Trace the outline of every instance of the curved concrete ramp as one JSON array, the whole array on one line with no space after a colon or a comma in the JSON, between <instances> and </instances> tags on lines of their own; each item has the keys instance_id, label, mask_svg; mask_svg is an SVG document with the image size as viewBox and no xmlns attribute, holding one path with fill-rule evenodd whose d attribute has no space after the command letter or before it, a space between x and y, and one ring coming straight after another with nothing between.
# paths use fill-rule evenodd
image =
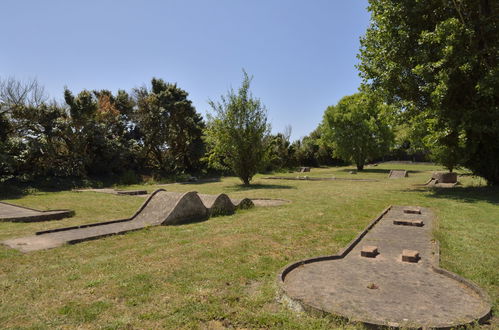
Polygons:
<instances>
[{"instance_id":1,"label":"curved concrete ramp","mask_svg":"<svg viewBox=\"0 0 499 330\"><path fill-rule=\"evenodd\" d=\"M385 327L420 328L451 328L482 321L490 316L491 305L486 293L474 284L455 274L439 268L438 245L433 242L431 235L433 215L427 208L395 206L387 209L377 218L339 254L303 260L287 266L278 276L278 283L283 301L300 310L328 313L366 324Z\"/></svg>"},{"instance_id":2,"label":"curved concrete ramp","mask_svg":"<svg viewBox=\"0 0 499 330\"><path fill-rule=\"evenodd\" d=\"M231 199L231 201L234 205L236 210L241 209L248 209L254 207L255 205L251 199L247 198L242 198L244 199Z\"/></svg>"},{"instance_id":3,"label":"curved concrete ramp","mask_svg":"<svg viewBox=\"0 0 499 330\"><path fill-rule=\"evenodd\" d=\"M37 222L55 220L61 220L61 219L74 216L75 212L71 210L58 210L42 211L30 208L20 206L4 202L0 202L0 222L6 221L11 222Z\"/></svg>"},{"instance_id":4,"label":"curved concrete ramp","mask_svg":"<svg viewBox=\"0 0 499 330\"><path fill-rule=\"evenodd\" d=\"M235 210L235 206L232 202L230 198L225 194L212 195L202 194L198 194L199 197L204 205L208 210L210 216L221 215L228 215L233 214Z\"/></svg>"},{"instance_id":5,"label":"curved concrete ramp","mask_svg":"<svg viewBox=\"0 0 499 330\"><path fill-rule=\"evenodd\" d=\"M193 221L198 221L206 219L208 214L207 210L195 192L180 193L168 192L161 189L154 192L131 218L71 227L60 228L52 230L37 232L35 236L31 236L7 240L2 243L10 247L26 252L57 247L66 244L74 244L80 242L99 238L112 235L120 234L150 226L161 225L173 225Z\"/></svg>"}]
</instances>

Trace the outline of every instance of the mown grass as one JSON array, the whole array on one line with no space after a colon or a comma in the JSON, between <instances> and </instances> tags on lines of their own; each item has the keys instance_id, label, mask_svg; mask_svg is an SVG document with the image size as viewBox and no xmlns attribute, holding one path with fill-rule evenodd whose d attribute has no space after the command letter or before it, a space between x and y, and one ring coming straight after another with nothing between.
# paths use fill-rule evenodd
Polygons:
<instances>
[{"instance_id":1,"label":"mown grass","mask_svg":"<svg viewBox=\"0 0 499 330\"><path fill-rule=\"evenodd\" d=\"M430 190L413 185L425 181L436 167L428 165L383 164L353 176L347 167L314 169L306 175L379 179L379 182L266 180L259 176L255 178L253 187L243 187L235 177L223 178L218 182L194 184L136 185L127 188L152 190L162 188L172 191L197 191L203 193L225 193L235 197L285 198L293 202L287 205L241 211L231 216L216 217L203 222L177 226L156 227L70 246L27 254L0 246L0 328L100 328L109 329L132 328L220 328L224 327L305 329L336 328L362 328L355 324L348 324L334 318L297 314L276 302L276 274L287 264L304 258L335 253L347 244L373 218L389 205L416 205L430 207L436 214L439 223L434 235L441 243L441 266L474 281L489 293L496 311L499 304L499 242L499 189L484 186L481 179L468 176L462 177L463 186L453 189ZM36 192L9 202L41 209L68 208L76 210L75 218L59 221L27 224L17 223L0 223L0 240L29 234L42 229L129 217L145 199L135 196L117 196L99 193L57 192ZM386 179L389 169L408 168L410 178L395 180ZM499 326L494 318L491 327ZM284 173L279 175L305 175Z\"/></svg>"}]
</instances>

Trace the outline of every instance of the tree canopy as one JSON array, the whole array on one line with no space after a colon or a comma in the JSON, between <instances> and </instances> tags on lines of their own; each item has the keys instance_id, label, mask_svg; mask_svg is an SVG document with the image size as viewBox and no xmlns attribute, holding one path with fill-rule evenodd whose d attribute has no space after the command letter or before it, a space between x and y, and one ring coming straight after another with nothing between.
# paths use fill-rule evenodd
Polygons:
<instances>
[{"instance_id":1,"label":"tree canopy","mask_svg":"<svg viewBox=\"0 0 499 330\"><path fill-rule=\"evenodd\" d=\"M498 19L499 2L486 0L433 1L387 0L370 0L371 24L361 42L359 68L365 84L391 102L398 103L402 115L416 127L426 127L426 142L441 163L451 168L458 164L464 165L493 184L499 184L499 167L496 162L499 157L499 111L498 104L499 68L498 63L499 40Z\"/></svg>"},{"instance_id":2,"label":"tree canopy","mask_svg":"<svg viewBox=\"0 0 499 330\"><path fill-rule=\"evenodd\" d=\"M220 102L210 101L209 103L214 113L208 115L208 121L205 133L205 139L208 149L207 158L212 167L223 169L230 169L242 180L245 185L249 184L253 176L257 173L258 169L263 167L266 153L268 149L267 144L270 127L267 121L266 109L259 99L253 97L250 88L251 79L245 71L242 84L236 93L233 89L229 90L226 96L221 96Z\"/></svg>"},{"instance_id":3,"label":"tree canopy","mask_svg":"<svg viewBox=\"0 0 499 330\"><path fill-rule=\"evenodd\" d=\"M363 93L358 93L353 95L344 97L339 101L337 105L328 107L324 114L322 129L323 136L322 138L325 143L332 145L334 155L343 159L353 161L356 165L358 170L363 170L366 161L371 160L382 155L388 151L393 141L394 136L388 121L389 107L379 102L370 95Z\"/></svg>"}]
</instances>

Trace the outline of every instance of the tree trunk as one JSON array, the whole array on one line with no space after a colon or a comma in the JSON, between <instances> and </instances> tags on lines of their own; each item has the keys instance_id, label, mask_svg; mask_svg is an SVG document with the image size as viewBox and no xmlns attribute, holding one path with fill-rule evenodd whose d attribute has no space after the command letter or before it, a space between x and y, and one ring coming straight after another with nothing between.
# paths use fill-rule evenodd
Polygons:
<instances>
[{"instance_id":1,"label":"tree trunk","mask_svg":"<svg viewBox=\"0 0 499 330\"><path fill-rule=\"evenodd\" d=\"M364 164L362 163L358 163L356 164L357 168L357 171L363 171L364 167Z\"/></svg>"}]
</instances>

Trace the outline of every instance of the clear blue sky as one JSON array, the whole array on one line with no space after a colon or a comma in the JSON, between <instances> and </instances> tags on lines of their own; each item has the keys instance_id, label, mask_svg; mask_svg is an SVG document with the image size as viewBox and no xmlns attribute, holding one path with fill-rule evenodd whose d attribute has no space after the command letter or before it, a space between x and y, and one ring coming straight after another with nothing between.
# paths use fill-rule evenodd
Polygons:
<instances>
[{"instance_id":1,"label":"clear blue sky","mask_svg":"<svg viewBox=\"0 0 499 330\"><path fill-rule=\"evenodd\" d=\"M217 99L231 87L238 88L242 78L242 67L253 76L252 92L266 105L274 133L282 131L287 124L293 127L292 139L297 139L310 133L318 124L326 107L337 102L341 97L356 92L360 82L356 68L359 39L369 24L366 0L301 0L226 0L102 1L2 0L0 4L0 28L2 32L0 51L0 77L14 76L19 79L36 78L45 86L51 97L61 100L64 85L76 93L83 89L130 90L134 87L149 83L152 77L162 78L169 82L175 82L188 92L197 110L204 115L209 108L207 99Z\"/></svg>"}]
</instances>

